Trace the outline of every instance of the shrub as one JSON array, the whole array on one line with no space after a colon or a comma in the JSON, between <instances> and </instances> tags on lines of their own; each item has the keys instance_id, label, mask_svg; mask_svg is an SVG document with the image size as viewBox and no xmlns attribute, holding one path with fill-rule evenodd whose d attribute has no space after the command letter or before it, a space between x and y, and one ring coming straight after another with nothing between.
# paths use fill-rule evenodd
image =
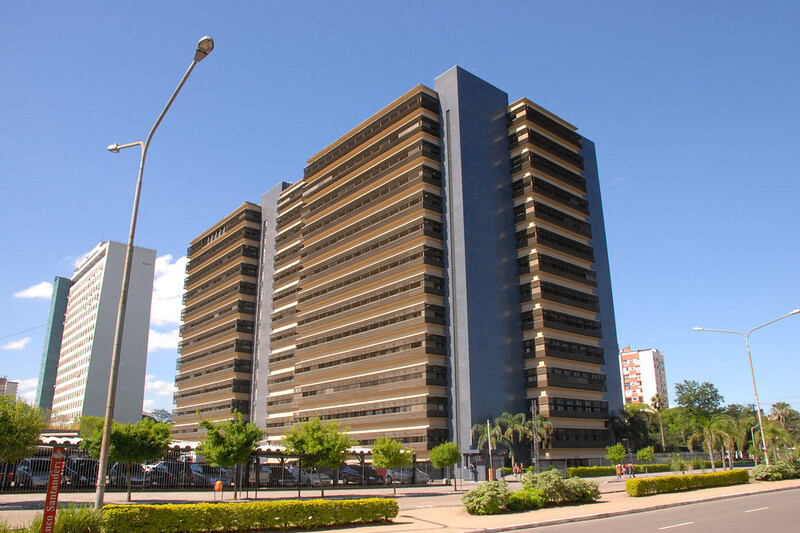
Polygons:
<instances>
[{"instance_id":1,"label":"shrub","mask_svg":"<svg viewBox=\"0 0 800 533\"><path fill-rule=\"evenodd\" d=\"M776 462L769 466L763 464L756 466L753 470L753 475L754 479L764 481L775 481L785 479L795 479L800 478L800 461L794 460L782 460Z\"/></svg>"},{"instance_id":2,"label":"shrub","mask_svg":"<svg viewBox=\"0 0 800 533\"><path fill-rule=\"evenodd\" d=\"M545 495L542 491L535 489L521 489L523 490L514 491L510 496L508 504L508 509L515 512L521 512L540 509L545 505L546 501Z\"/></svg>"},{"instance_id":3,"label":"shrub","mask_svg":"<svg viewBox=\"0 0 800 533\"><path fill-rule=\"evenodd\" d=\"M58 508L55 522L53 528L54 533L101 533L103 530L103 513L90 507L81 507L73 505ZM27 528L20 530L12 528L4 529L0 523L0 533L4 533L14 531L22 531L26 533L41 533L43 517L42 513L38 513L28 525Z\"/></svg>"},{"instance_id":4,"label":"shrub","mask_svg":"<svg viewBox=\"0 0 800 533\"><path fill-rule=\"evenodd\" d=\"M684 460L679 456L675 455L671 460L669 466L671 471L676 472L684 472L687 470L691 470L692 464Z\"/></svg>"},{"instance_id":5,"label":"shrub","mask_svg":"<svg viewBox=\"0 0 800 533\"><path fill-rule=\"evenodd\" d=\"M153 531L168 533L189 533L213 531L247 531L290 528L309 529L324 526L337 526L358 523L367 523L391 520L398 515L398 505L395 499L371 498L369 499L337 501L321 500L299 501L295 500L266 501L245 503L140 505L108 505L103 508L106 533L147 533Z\"/></svg>"},{"instance_id":6,"label":"shrub","mask_svg":"<svg viewBox=\"0 0 800 533\"><path fill-rule=\"evenodd\" d=\"M510 500L511 492L506 482L502 481L492 481L482 483L462 496L462 503L465 509L469 514L478 515L488 515L497 514L505 510Z\"/></svg>"},{"instance_id":7,"label":"shrub","mask_svg":"<svg viewBox=\"0 0 800 533\"><path fill-rule=\"evenodd\" d=\"M648 478L630 479L626 481L626 491L629 495L634 497L696 489L749 483L749 473L745 470L734 470L715 473Z\"/></svg>"},{"instance_id":8,"label":"shrub","mask_svg":"<svg viewBox=\"0 0 800 533\"><path fill-rule=\"evenodd\" d=\"M564 483L568 500L569 502L586 503L594 502L600 498L600 492L598 484L596 482L584 480L576 477L573 477L564 479Z\"/></svg>"},{"instance_id":9,"label":"shrub","mask_svg":"<svg viewBox=\"0 0 800 533\"><path fill-rule=\"evenodd\" d=\"M616 471L615 466L595 466L591 467L571 467L567 468L567 476L572 477L579 477L584 478L588 477L609 476L616 475ZM635 465L639 471L644 471L646 467L647 472L665 472L671 470L671 465L655 463L656 464L640 465Z\"/></svg>"},{"instance_id":10,"label":"shrub","mask_svg":"<svg viewBox=\"0 0 800 533\"><path fill-rule=\"evenodd\" d=\"M600 493L597 483L574 477L565 479L564 474L554 469L539 474L527 473L522 478L523 486L527 489L536 489L543 493L548 503L555 504L582 502L590 502L599 499Z\"/></svg>"}]
</instances>

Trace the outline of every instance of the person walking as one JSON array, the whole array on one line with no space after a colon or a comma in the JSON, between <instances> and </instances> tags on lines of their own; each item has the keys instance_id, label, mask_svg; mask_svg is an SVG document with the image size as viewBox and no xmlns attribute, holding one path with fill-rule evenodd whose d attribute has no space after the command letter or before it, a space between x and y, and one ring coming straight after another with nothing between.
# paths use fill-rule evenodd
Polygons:
<instances>
[{"instance_id":1,"label":"person walking","mask_svg":"<svg viewBox=\"0 0 800 533\"><path fill-rule=\"evenodd\" d=\"M619 481L620 478L621 480L622 468L621 464L617 464L615 465L616 477Z\"/></svg>"},{"instance_id":2,"label":"person walking","mask_svg":"<svg viewBox=\"0 0 800 533\"><path fill-rule=\"evenodd\" d=\"M519 481L520 473L520 468L519 464L515 463L514 462L513 469L513 473L516 481Z\"/></svg>"},{"instance_id":3,"label":"person walking","mask_svg":"<svg viewBox=\"0 0 800 533\"><path fill-rule=\"evenodd\" d=\"M634 465L631 463L627 464L628 476L630 478L635 478L635 472Z\"/></svg>"}]
</instances>

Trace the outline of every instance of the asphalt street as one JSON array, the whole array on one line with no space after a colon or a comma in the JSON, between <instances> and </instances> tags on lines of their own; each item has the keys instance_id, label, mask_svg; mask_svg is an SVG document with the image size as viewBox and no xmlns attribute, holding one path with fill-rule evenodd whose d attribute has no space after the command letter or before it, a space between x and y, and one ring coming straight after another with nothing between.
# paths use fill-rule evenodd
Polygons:
<instances>
[{"instance_id":1,"label":"asphalt street","mask_svg":"<svg viewBox=\"0 0 800 533\"><path fill-rule=\"evenodd\" d=\"M756 494L729 499L688 504L670 508L588 521L524 529L518 531L542 533L624 533L661 532L676 533L731 533L746 532L795 533L800 531L800 490L791 490L764 494Z\"/></svg>"}]
</instances>

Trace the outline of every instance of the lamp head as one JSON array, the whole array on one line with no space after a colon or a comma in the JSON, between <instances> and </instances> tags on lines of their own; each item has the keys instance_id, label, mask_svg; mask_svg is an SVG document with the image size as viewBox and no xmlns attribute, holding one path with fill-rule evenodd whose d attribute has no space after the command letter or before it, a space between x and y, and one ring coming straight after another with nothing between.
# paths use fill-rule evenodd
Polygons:
<instances>
[{"instance_id":1,"label":"lamp head","mask_svg":"<svg viewBox=\"0 0 800 533\"><path fill-rule=\"evenodd\" d=\"M790 312L789 315L792 315L800 313L800 308L799 308Z\"/></svg>"},{"instance_id":2,"label":"lamp head","mask_svg":"<svg viewBox=\"0 0 800 533\"><path fill-rule=\"evenodd\" d=\"M194 61L199 62L207 56L214 48L214 43L212 38L208 36L204 36L198 43L194 59Z\"/></svg>"},{"instance_id":3,"label":"lamp head","mask_svg":"<svg viewBox=\"0 0 800 533\"><path fill-rule=\"evenodd\" d=\"M119 153L120 149L119 145L116 143L109 145L107 148L108 151L115 153Z\"/></svg>"},{"instance_id":4,"label":"lamp head","mask_svg":"<svg viewBox=\"0 0 800 533\"><path fill-rule=\"evenodd\" d=\"M692 329L695 331L704 331L704 328L700 327L693 327Z\"/></svg>"}]
</instances>

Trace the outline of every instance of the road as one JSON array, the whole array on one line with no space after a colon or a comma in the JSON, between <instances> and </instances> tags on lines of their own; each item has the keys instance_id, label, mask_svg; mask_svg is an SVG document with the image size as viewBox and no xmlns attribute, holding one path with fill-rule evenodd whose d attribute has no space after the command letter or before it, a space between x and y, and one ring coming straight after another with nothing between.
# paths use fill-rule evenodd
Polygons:
<instances>
[{"instance_id":1,"label":"road","mask_svg":"<svg viewBox=\"0 0 800 533\"><path fill-rule=\"evenodd\" d=\"M794 533L800 531L800 490L790 490L781 492L751 495L728 499L684 505L678 507L595 520L519 530L524 532L539 533L626 533L652 532L657 533L736 533L741 532Z\"/></svg>"}]
</instances>

